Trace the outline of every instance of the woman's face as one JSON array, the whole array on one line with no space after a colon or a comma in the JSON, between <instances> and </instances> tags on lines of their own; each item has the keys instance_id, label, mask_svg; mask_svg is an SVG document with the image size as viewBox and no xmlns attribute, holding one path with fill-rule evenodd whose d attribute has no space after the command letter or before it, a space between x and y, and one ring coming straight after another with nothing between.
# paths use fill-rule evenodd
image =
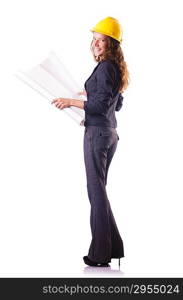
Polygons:
<instances>
[{"instance_id":1,"label":"woman's face","mask_svg":"<svg viewBox=\"0 0 183 300\"><path fill-rule=\"evenodd\" d=\"M100 33L94 32L93 31L93 36L92 45L93 51L95 56L99 56L103 54L106 51L107 47L107 36Z\"/></svg>"}]
</instances>

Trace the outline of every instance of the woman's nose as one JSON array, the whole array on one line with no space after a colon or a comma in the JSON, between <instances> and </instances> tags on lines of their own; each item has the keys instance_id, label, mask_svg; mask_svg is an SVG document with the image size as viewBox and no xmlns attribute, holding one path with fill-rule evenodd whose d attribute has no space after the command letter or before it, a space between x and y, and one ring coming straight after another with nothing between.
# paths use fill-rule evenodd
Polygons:
<instances>
[{"instance_id":1,"label":"woman's nose","mask_svg":"<svg viewBox=\"0 0 183 300\"><path fill-rule=\"evenodd\" d=\"M95 47L99 45L99 42L96 40L94 43L94 45Z\"/></svg>"}]
</instances>

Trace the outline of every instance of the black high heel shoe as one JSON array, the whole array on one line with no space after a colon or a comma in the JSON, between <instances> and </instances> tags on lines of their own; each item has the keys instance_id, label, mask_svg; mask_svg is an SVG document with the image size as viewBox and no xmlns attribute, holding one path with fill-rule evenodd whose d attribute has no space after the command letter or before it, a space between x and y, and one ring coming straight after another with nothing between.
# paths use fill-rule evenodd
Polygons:
<instances>
[{"instance_id":1,"label":"black high heel shoe","mask_svg":"<svg viewBox=\"0 0 183 300\"><path fill-rule=\"evenodd\" d=\"M101 263L95 262L89 259L88 256L84 256L83 259L85 263L86 264L90 266L99 267L109 267L111 266L107 263Z\"/></svg>"}]
</instances>

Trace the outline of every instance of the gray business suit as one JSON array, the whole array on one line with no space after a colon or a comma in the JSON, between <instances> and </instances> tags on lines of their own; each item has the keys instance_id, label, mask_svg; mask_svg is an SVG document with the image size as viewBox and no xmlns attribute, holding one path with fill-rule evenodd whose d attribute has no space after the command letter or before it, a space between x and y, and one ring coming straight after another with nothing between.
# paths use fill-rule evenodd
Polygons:
<instances>
[{"instance_id":1,"label":"gray business suit","mask_svg":"<svg viewBox=\"0 0 183 300\"><path fill-rule=\"evenodd\" d=\"M119 72L118 67L112 60L106 60L98 64L91 75L85 83L85 87L87 94L87 100L84 104L85 116L84 146L84 159L86 171L87 187L88 195L91 206L90 222L92 238L88 253L88 257L93 261L103 263L111 261L111 258L120 258L124 256L124 252L123 243L114 218L106 191L107 178L109 167L118 144L119 138L116 130L117 124L115 116L115 111L121 110L123 98L119 92Z\"/></svg>"}]
</instances>

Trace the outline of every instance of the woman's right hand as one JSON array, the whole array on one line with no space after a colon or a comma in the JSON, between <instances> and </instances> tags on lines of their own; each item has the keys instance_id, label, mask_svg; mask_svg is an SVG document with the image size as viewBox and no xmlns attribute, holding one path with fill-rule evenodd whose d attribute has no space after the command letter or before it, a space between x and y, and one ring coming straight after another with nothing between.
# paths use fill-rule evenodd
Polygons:
<instances>
[{"instance_id":1,"label":"woman's right hand","mask_svg":"<svg viewBox=\"0 0 183 300\"><path fill-rule=\"evenodd\" d=\"M82 95L86 96L87 94L85 90L86 89L82 89L84 90L77 93L78 95Z\"/></svg>"}]
</instances>

